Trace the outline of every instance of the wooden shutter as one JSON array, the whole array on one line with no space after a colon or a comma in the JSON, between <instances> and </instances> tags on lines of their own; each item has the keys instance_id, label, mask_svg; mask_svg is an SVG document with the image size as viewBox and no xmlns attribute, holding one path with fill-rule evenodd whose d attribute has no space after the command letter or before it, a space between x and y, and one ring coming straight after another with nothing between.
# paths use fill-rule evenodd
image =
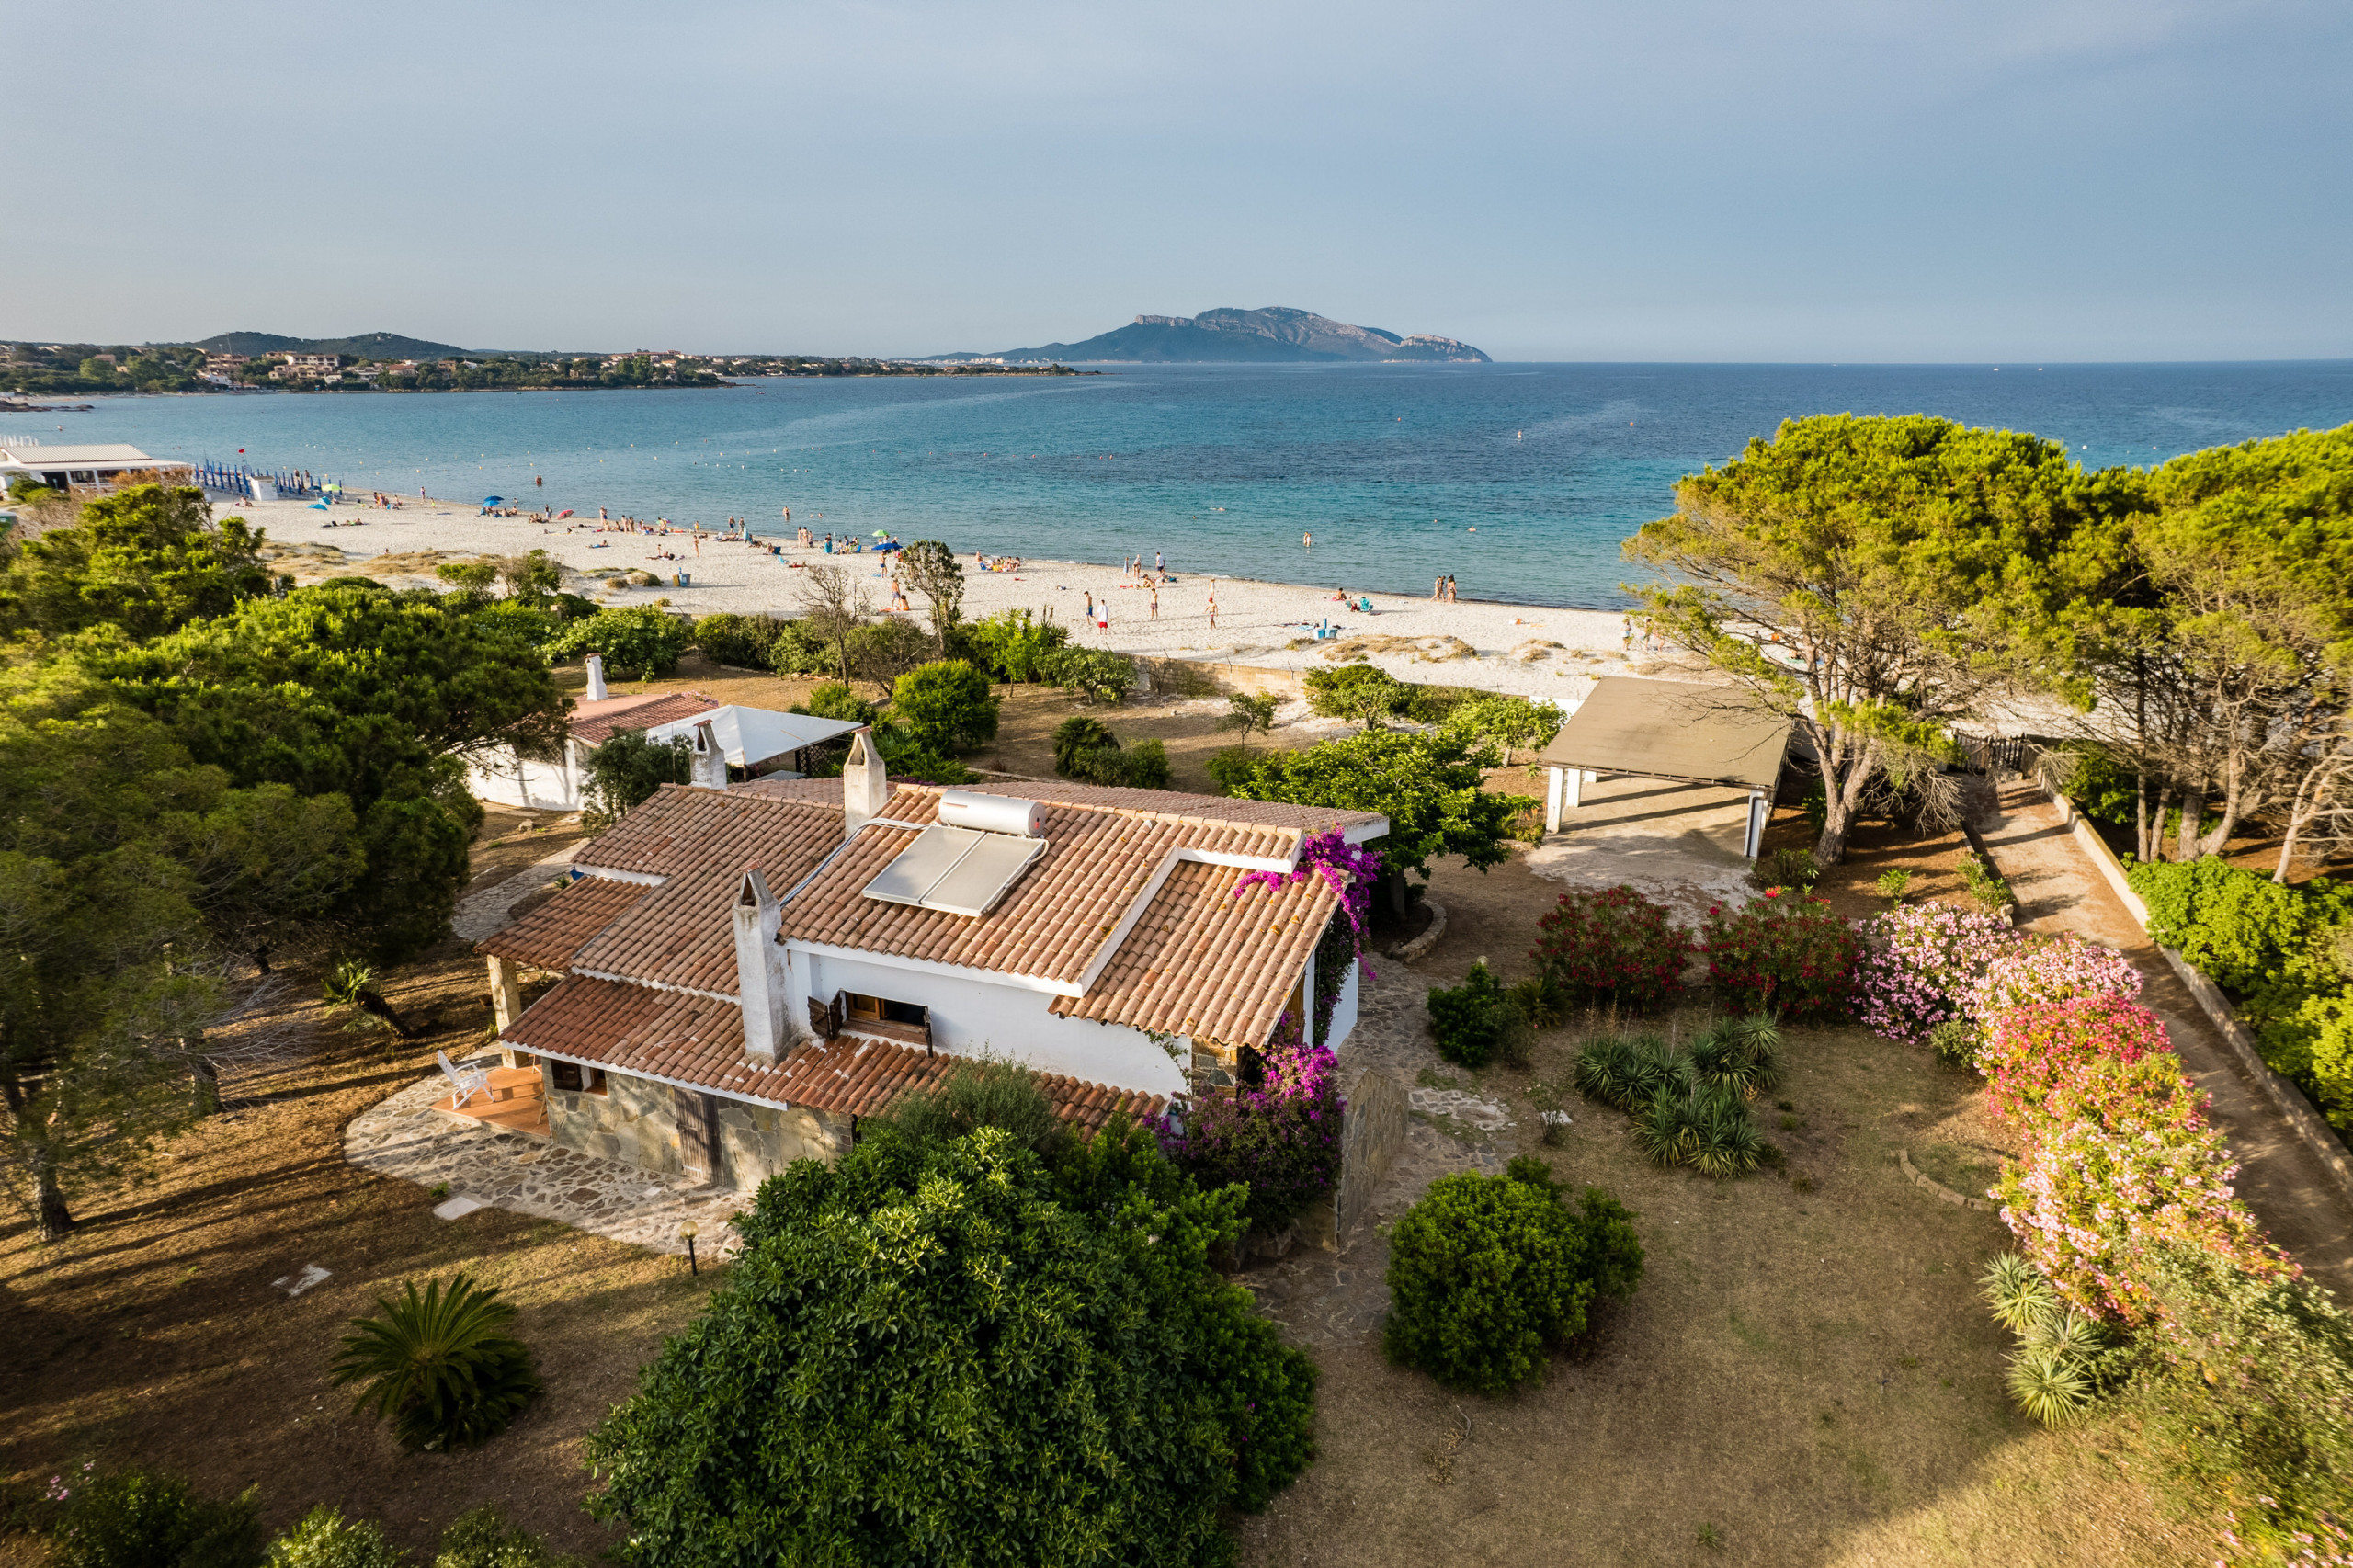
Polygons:
<instances>
[{"instance_id":1,"label":"wooden shutter","mask_svg":"<svg viewBox=\"0 0 2353 1568\"><path fill-rule=\"evenodd\" d=\"M717 1172L720 1165L719 1105L717 1097L674 1086L672 1092L674 1113L677 1128L681 1162L688 1174L708 1179Z\"/></svg>"}]
</instances>

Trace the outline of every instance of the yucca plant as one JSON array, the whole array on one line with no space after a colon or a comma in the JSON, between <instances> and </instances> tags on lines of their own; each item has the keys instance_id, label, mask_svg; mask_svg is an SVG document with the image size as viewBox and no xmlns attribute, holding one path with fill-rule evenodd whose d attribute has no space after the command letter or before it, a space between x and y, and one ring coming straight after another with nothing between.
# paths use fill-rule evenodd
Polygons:
<instances>
[{"instance_id":1,"label":"yucca plant","mask_svg":"<svg viewBox=\"0 0 2353 1568\"><path fill-rule=\"evenodd\" d=\"M358 1033L388 1029L404 1040L412 1034L378 990L375 971L362 960L349 959L337 962L322 988L326 1002L347 1011L345 1029Z\"/></svg>"},{"instance_id":2,"label":"yucca plant","mask_svg":"<svg viewBox=\"0 0 2353 1568\"><path fill-rule=\"evenodd\" d=\"M1555 978L1548 971L1517 983L1509 988L1509 998L1530 1028L1541 1031L1558 1027L1566 1017L1569 1001L1568 990Z\"/></svg>"},{"instance_id":3,"label":"yucca plant","mask_svg":"<svg viewBox=\"0 0 2353 1568\"><path fill-rule=\"evenodd\" d=\"M1689 1162L1703 1174L1717 1179L1745 1174L1756 1169L1760 1161L1762 1142L1744 1098L1721 1090L1703 1090L1693 1096L1691 1119L1694 1144Z\"/></svg>"},{"instance_id":4,"label":"yucca plant","mask_svg":"<svg viewBox=\"0 0 2353 1568\"><path fill-rule=\"evenodd\" d=\"M2109 1348L2110 1336L2105 1324L2071 1306L2061 1306L2040 1316L2029 1327L2022 1338L2029 1347L2047 1349L2078 1363L2086 1363Z\"/></svg>"},{"instance_id":5,"label":"yucca plant","mask_svg":"<svg viewBox=\"0 0 2353 1568\"><path fill-rule=\"evenodd\" d=\"M1638 1148L1655 1164L1666 1167L1692 1158L1698 1147L1698 1131L1693 1121L1690 1097L1683 1095L1659 1095L1639 1114L1634 1133Z\"/></svg>"},{"instance_id":6,"label":"yucca plant","mask_svg":"<svg viewBox=\"0 0 2353 1568\"><path fill-rule=\"evenodd\" d=\"M1692 1077L1700 1085L1725 1088L1745 1099L1754 1099L1761 1091L1779 1086L1784 1075L1778 1050L1779 1029L1768 1018L1722 1022L1693 1040L1688 1051Z\"/></svg>"},{"instance_id":7,"label":"yucca plant","mask_svg":"<svg viewBox=\"0 0 2353 1568\"><path fill-rule=\"evenodd\" d=\"M2059 1310L2061 1303L2056 1291L2027 1258L2013 1250L1995 1256L1981 1278L1981 1290L1998 1323L2014 1334L2025 1335L2043 1317Z\"/></svg>"},{"instance_id":8,"label":"yucca plant","mask_svg":"<svg viewBox=\"0 0 2353 1568\"><path fill-rule=\"evenodd\" d=\"M2052 1427L2072 1425L2088 1414L2097 1391L2094 1378L2083 1361L2044 1346L2028 1346L2011 1358L2006 1380L2012 1397L2027 1415Z\"/></svg>"},{"instance_id":9,"label":"yucca plant","mask_svg":"<svg viewBox=\"0 0 2353 1568\"><path fill-rule=\"evenodd\" d=\"M1579 1053L1574 1071L1574 1086L1585 1096L1622 1110L1633 1110L1637 1055L1632 1042L1622 1036L1610 1035L1590 1040Z\"/></svg>"},{"instance_id":10,"label":"yucca plant","mask_svg":"<svg viewBox=\"0 0 2353 1568\"><path fill-rule=\"evenodd\" d=\"M480 1286L462 1272L445 1285L434 1280L421 1293L411 1280L401 1301L379 1298L381 1317L355 1319L331 1373L336 1384L362 1384L356 1408L393 1421L397 1439L411 1449L441 1449L481 1442L504 1426L540 1388L527 1347L506 1331L517 1313L494 1288Z\"/></svg>"},{"instance_id":11,"label":"yucca plant","mask_svg":"<svg viewBox=\"0 0 2353 1568\"><path fill-rule=\"evenodd\" d=\"M1646 1034L1631 1038L1630 1085L1631 1102L1625 1108L1637 1112L1657 1096L1689 1086L1688 1060L1658 1036Z\"/></svg>"}]
</instances>

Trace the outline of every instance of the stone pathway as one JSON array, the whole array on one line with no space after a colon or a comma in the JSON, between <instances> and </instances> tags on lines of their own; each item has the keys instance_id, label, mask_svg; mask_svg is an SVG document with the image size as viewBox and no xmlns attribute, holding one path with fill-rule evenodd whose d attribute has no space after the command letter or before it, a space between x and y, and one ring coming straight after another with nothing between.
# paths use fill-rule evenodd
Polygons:
<instances>
[{"instance_id":1,"label":"stone pathway","mask_svg":"<svg viewBox=\"0 0 2353 1568\"><path fill-rule=\"evenodd\" d=\"M659 1175L556 1146L547 1140L458 1122L427 1108L449 1089L438 1072L391 1096L353 1119L345 1131L345 1157L357 1166L430 1188L447 1183L449 1194L527 1216L555 1221L608 1239L682 1256L688 1251L677 1226L689 1218L698 1223L698 1252L713 1258L733 1256L740 1244L729 1222L750 1200L732 1188L704 1186L687 1176Z\"/></svg>"},{"instance_id":2,"label":"stone pathway","mask_svg":"<svg viewBox=\"0 0 2353 1568\"><path fill-rule=\"evenodd\" d=\"M2144 977L2142 1002L2160 1015L2189 1075L2212 1097L2211 1118L2241 1164L2236 1190L2279 1244L2340 1297L2353 1293L2353 1222L2335 1179L2298 1138L2258 1087L2249 1082L2196 1002L2060 820L2056 807L2033 786L2014 782L2003 787L1999 823L1983 832L1986 846L2020 903L2022 927L2038 931L2071 931L2115 948L2131 959Z\"/></svg>"},{"instance_id":3,"label":"stone pathway","mask_svg":"<svg viewBox=\"0 0 2353 1568\"><path fill-rule=\"evenodd\" d=\"M515 875L459 901L450 924L455 936L470 943L481 941L509 925L512 908L532 893L541 891L588 841L582 838L542 858Z\"/></svg>"},{"instance_id":4,"label":"stone pathway","mask_svg":"<svg viewBox=\"0 0 2353 1568\"><path fill-rule=\"evenodd\" d=\"M1301 1246L1281 1258L1256 1262L1237 1279L1253 1290L1262 1310L1297 1343L1333 1348L1365 1342L1376 1335L1387 1307L1388 1245L1382 1230L1415 1204L1437 1177L1463 1169L1500 1175L1510 1156L1511 1147L1497 1136L1529 1110L1488 1100L1468 1091L1422 1085L1424 1071L1453 1080L1461 1073L1438 1056L1427 1027L1427 977L1392 957L1371 960L1378 978L1363 983L1358 1024L1338 1055L1337 1068L1344 1095L1367 1070L1379 1068L1406 1093L1409 1108L1406 1138L1373 1200L1336 1253Z\"/></svg>"}]
</instances>

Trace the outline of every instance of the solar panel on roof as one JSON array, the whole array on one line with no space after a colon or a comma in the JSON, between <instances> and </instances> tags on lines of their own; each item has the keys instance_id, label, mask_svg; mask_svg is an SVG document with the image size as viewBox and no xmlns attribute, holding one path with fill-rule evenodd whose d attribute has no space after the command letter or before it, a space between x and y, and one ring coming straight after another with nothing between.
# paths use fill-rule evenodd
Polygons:
<instances>
[{"instance_id":1,"label":"solar panel on roof","mask_svg":"<svg viewBox=\"0 0 2353 1568\"><path fill-rule=\"evenodd\" d=\"M1047 849L1046 841L935 824L927 827L863 888L864 897L971 916L985 915L1000 901L1024 869Z\"/></svg>"}]
</instances>

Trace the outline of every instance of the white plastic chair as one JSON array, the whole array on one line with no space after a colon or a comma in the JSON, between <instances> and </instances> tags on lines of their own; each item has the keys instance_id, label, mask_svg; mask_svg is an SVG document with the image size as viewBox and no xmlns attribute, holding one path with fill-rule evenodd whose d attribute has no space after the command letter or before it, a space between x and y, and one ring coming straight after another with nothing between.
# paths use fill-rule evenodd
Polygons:
<instances>
[{"instance_id":1,"label":"white plastic chair","mask_svg":"<svg viewBox=\"0 0 2353 1568\"><path fill-rule=\"evenodd\" d=\"M440 1069L456 1088L452 1109L460 1107L468 1101L473 1093L485 1091L490 1075L490 1069L484 1068L460 1070L453 1063L446 1051L438 1050L437 1054Z\"/></svg>"}]
</instances>

